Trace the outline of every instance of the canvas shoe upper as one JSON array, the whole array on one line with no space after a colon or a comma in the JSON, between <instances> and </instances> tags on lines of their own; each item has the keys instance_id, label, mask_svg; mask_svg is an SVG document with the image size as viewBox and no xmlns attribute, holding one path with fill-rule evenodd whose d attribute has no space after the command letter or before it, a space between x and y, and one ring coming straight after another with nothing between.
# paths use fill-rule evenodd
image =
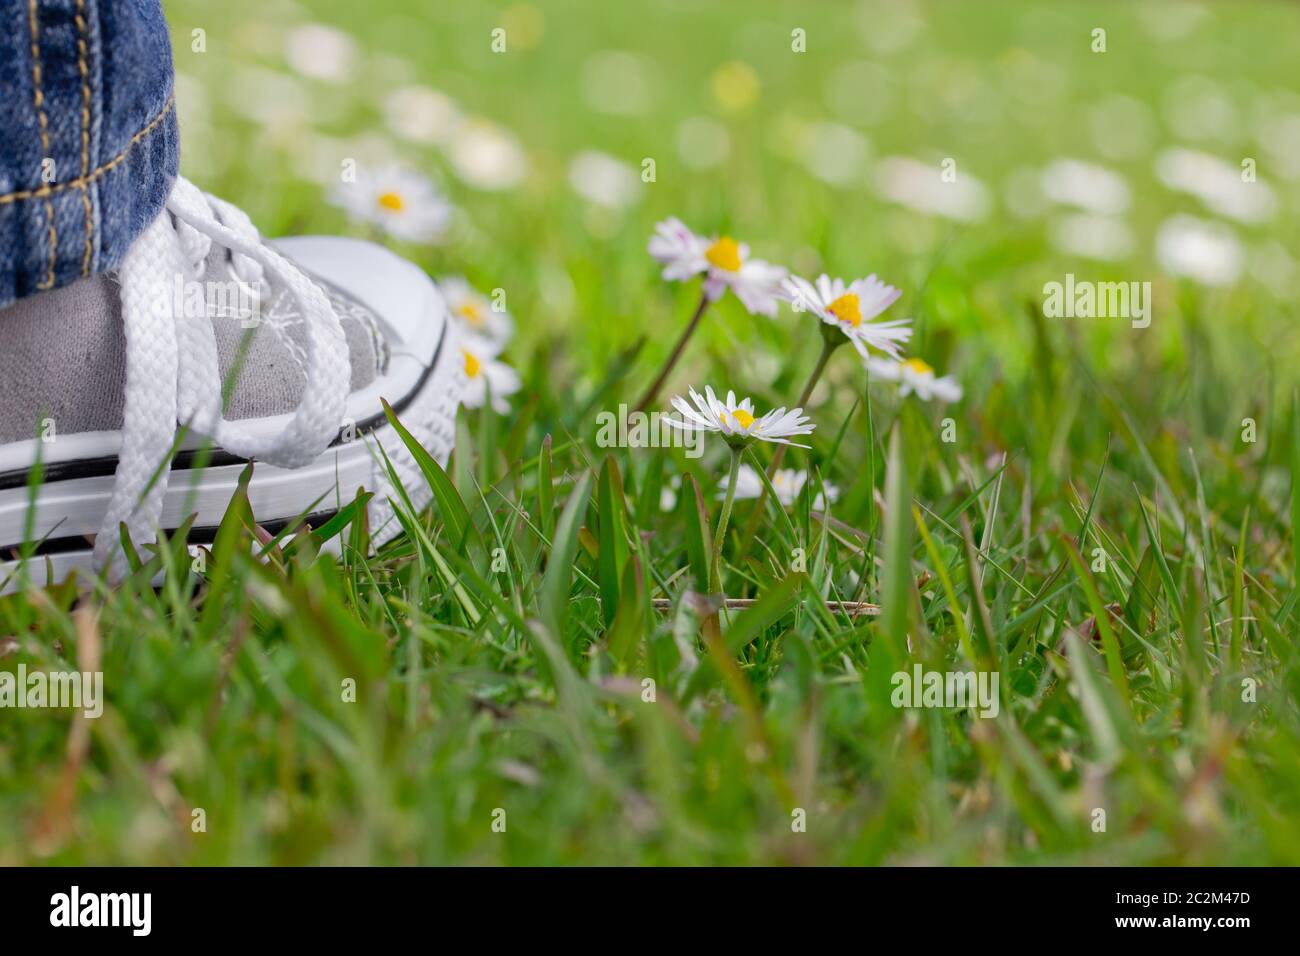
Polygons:
<instances>
[{"instance_id":1,"label":"canvas shoe upper","mask_svg":"<svg viewBox=\"0 0 1300 956\"><path fill-rule=\"evenodd\" d=\"M0 408L0 549L21 544L23 539L69 541L94 534L96 562L121 564L118 527L124 523L136 545L152 540L160 527L176 527L192 505L198 525L218 520L245 460L258 460L249 494L258 520L290 519L323 500L322 512L353 496L358 486L377 492L370 514L374 540L380 543L398 532L390 501L395 497L384 454L417 507L429 497L416 463L388 426L381 405L386 398L406 426L440 462L449 456L464 373L445 306L433 282L418 268L371 242L333 237L304 237L266 243L243 212L179 179L163 214L146 229L114 276L98 276L20 301L0 313L0 385L8 393ZM45 474L34 517L28 513L27 474L38 459Z\"/></svg>"}]
</instances>

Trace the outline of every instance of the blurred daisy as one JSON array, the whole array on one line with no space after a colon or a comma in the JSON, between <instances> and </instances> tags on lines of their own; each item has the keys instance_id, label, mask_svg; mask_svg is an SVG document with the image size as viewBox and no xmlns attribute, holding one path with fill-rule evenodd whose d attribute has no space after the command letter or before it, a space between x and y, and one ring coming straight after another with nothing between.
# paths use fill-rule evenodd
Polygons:
<instances>
[{"instance_id":1,"label":"blurred daisy","mask_svg":"<svg viewBox=\"0 0 1300 956\"><path fill-rule=\"evenodd\" d=\"M960 401L963 393L961 386L952 376L937 377L934 369L921 359L915 358L894 361L871 358L866 362L869 375L880 380L897 383L900 396L906 396L914 392L923 401L936 400L943 403Z\"/></svg>"},{"instance_id":2,"label":"blurred daisy","mask_svg":"<svg viewBox=\"0 0 1300 956\"><path fill-rule=\"evenodd\" d=\"M874 348L896 358L900 353L900 345L911 337L910 320L902 319L880 322L874 321L901 296L900 290L881 281L873 274L846 285L843 280L823 274L813 283L795 275L784 281L782 295L792 303L797 311L810 310L825 323L837 329L849 340L864 359L868 357L868 348Z\"/></svg>"},{"instance_id":3,"label":"blurred daisy","mask_svg":"<svg viewBox=\"0 0 1300 956\"><path fill-rule=\"evenodd\" d=\"M749 247L725 235L709 239L695 234L678 219L671 218L657 224L655 235L651 238L648 249L651 256L664 266L663 279L671 281L685 281L700 273L706 273L704 288L708 301L717 301L729 287L751 314L776 315L780 285L787 273L784 268L751 257Z\"/></svg>"},{"instance_id":4,"label":"blurred daisy","mask_svg":"<svg viewBox=\"0 0 1300 956\"><path fill-rule=\"evenodd\" d=\"M876 186L881 195L890 200L920 213L939 216L962 222L972 222L984 218L989 212L991 201L988 188L978 179L964 171L948 182L942 178L940 165L926 163L907 157L889 157L880 161L876 169Z\"/></svg>"},{"instance_id":5,"label":"blurred daisy","mask_svg":"<svg viewBox=\"0 0 1300 956\"><path fill-rule=\"evenodd\" d=\"M525 151L512 133L497 124L483 118L472 118L456 124L448 150L448 156L458 177L471 186L482 190L495 191L510 189L522 181L529 169Z\"/></svg>"},{"instance_id":6,"label":"blurred daisy","mask_svg":"<svg viewBox=\"0 0 1300 956\"><path fill-rule=\"evenodd\" d=\"M588 150L576 155L569 168L569 182L574 191L587 200L601 206L618 209L628 206L640 197L641 180L635 167L617 158L602 152Z\"/></svg>"},{"instance_id":7,"label":"blurred daisy","mask_svg":"<svg viewBox=\"0 0 1300 956\"><path fill-rule=\"evenodd\" d=\"M436 242L444 236L450 224L453 208L431 181L416 173L397 167L389 167L371 171L366 167L359 167L355 181L338 183L331 191L329 199L355 219L374 225L396 238L416 242Z\"/></svg>"},{"instance_id":8,"label":"blurred daisy","mask_svg":"<svg viewBox=\"0 0 1300 956\"><path fill-rule=\"evenodd\" d=\"M681 396L674 397L672 405L683 416L682 420L664 418L667 425L686 431L707 431L720 433L732 447L742 447L754 439L781 444L797 444L788 440L792 436L810 434L815 427L799 408L788 410L783 406L760 417L755 415L752 399L747 398L737 403L734 391L729 391L725 401L719 400L710 386L703 396L690 388L691 403Z\"/></svg>"},{"instance_id":9,"label":"blurred daisy","mask_svg":"<svg viewBox=\"0 0 1300 956\"><path fill-rule=\"evenodd\" d=\"M393 92L384 103L385 116L389 129L396 135L411 142L442 145L449 144L462 119L460 110L450 97L434 89L418 85L404 87Z\"/></svg>"},{"instance_id":10,"label":"blurred daisy","mask_svg":"<svg viewBox=\"0 0 1300 956\"><path fill-rule=\"evenodd\" d=\"M1260 224L1273 217L1276 207L1274 190L1261 180L1243 181L1240 169L1213 155L1180 148L1172 148L1160 153L1156 163L1157 176L1168 188L1194 195L1212 212L1248 224Z\"/></svg>"},{"instance_id":11,"label":"blurred daisy","mask_svg":"<svg viewBox=\"0 0 1300 956\"><path fill-rule=\"evenodd\" d=\"M462 337L461 348L467 382L461 400L463 405L468 408L483 407L490 393L493 410L500 414L509 413L510 405L506 398L521 389L522 383L516 371L496 358L500 351L488 341L472 336Z\"/></svg>"},{"instance_id":12,"label":"blurred daisy","mask_svg":"<svg viewBox=\"0 0 1300 956\"><path fill-rule=\"evenodd\" d=\"M1207 286L1228 286L1237 280L1244 266L1245 253L1238 239L1231 229L1220 223L1200 220L1189 216L1179 215L1167 220L1160 226L1156 240L1156 256L1166 271L1173 275L1191 278Z\"/></svg>"},{"instance_id":13,"label":"blurred daisy","mask_svg":"<svg viewBox=\"0 0 1300 956\"><path fill-rule=\"evenodd\" d=\"M660 511L669 512L676 508L678 500L678 494L681 484L681 475L674 475L667 484L661 487L660 494Z\"/></svg>"},{"instance_id":14,"label":"blurred daisy","mask_svg":"<svg viewBox=\"0 0 1300 956\"><path fill-rule=\"evenodd\" d=\"M792 506L798 498L809 478L809 472L802 470L778 468L771 478L771 484L781 504L787 507ZM758 471L748 464L742 464L739 470L735 496L740 499L756 499L763 496L764 487L761 476ZM838 499L839 493L838 487L828 482L823 482L824 494L819 493L813 504L815 510L825 510L826 496L833 503ZM725 488L719 494L725 494Z\"/></svg>"},{"instance_id":15,"label":"blurred daisy","mask_svg":"<svg viewBox=\"0 0 1300 956\"><path fill-rule=\"evenodd\" d=\"M439 286L450 313L463 327L469 335L483 340L499 349L504 348L513 335L514 327L512 319L504 309L497 310L492 301L474 288L463 277L455 276L439 280Z\"/></svg>"},{"instance_id":16,"label":"blurred daisy","mask_svg":"<svg viewBox=\"0 0 1300 956\"><path fill-rule=\"evenodd\" d=\"M285 38L285 57L289 64L298 74L310 78L338 84L345 83L354 75L357 56L355 43L348 34L324 24L308 23L291 28Z\"/></svg>"},{"instance_id":17,"label":"blurred daisy","mask_svg":"<svg viewBox=\"0 0 1300 956\"><path fill-rule=\"evenodd\" d=\"M1053 161L1041 171L1039 181L1043 194L1055 203L1072 206L1101 215L1116 215L1125 211L1130 203L1130 191L1126 180L1120 174L1101 166L1072 158L1060 158Z\"/></svg>"}]
</instances>

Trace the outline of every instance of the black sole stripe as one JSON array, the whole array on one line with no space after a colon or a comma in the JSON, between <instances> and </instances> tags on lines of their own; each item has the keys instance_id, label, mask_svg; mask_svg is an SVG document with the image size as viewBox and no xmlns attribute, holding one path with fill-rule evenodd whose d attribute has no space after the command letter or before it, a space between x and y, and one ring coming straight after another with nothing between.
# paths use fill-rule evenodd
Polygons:
<instances>
[{"instance_id":1,"label":"black sole stripe","mask_svg":"<svg viewBox=\"0 0 1300 956\"><path fill-rule=\"evenodd\" d=\"M29 557L29 561L37 561L46 556L83 551L89 552L94 548L85 536L77 535L65 537L48 539L40 544ZM322 526L337 514L336 509L258 523L256 524L274 537L291 525L306 525L314 528ZM210 545L215 541L218 525L191 528L187 540L187 544ZM17 561L21 557L19 545L0 552L0 561ZM174 534L175 528L162 529L168 535Z\"/></svg>"}]
</instances>

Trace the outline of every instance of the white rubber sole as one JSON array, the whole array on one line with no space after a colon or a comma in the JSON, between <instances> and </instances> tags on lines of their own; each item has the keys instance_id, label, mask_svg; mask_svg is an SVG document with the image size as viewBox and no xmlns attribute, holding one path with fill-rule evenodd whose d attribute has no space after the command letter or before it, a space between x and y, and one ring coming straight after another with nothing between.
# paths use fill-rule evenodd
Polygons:
<instances>
[{"instance_id":1,"label":"white rubber sole","mask_svg":"<svg viewBox=\"0 0 1300 956\"><path fill-rule=\"evenodd\" d=\"M454 440L455 416L464 383L463 367L453 329L444 323L445 332L422 362L398 356L384 378L349 400L348 417L361 429L353 440L336 443L304 469L287 470L257 462L248 490L253 515L259 523L272 526L307 515L329 515L354 498L359 488L377 492L368 509L372 543L379 546L401 532L389 498L395 494L379 448L383 449L413 505L422 509L432 496L418 467L394 429L381 416L380 396L387 397L402 423L440 463L446 464ZM113 491L118 432L60 436L44 456L33 441L0 448L0 477L9 479L0 492L0 595L18 587L19 550L26 539L44 544L28 562L27 581L37 586L59 583L74 573L93 575L93 536L101 524ZM175 530L194 514L193 529L215 529L224 515L246 463L219 452L201 469L198 452L183 449L173 464L162 510L162 529ZM14 477L28 470L39 454L47 479L33 492Z\"/></svg>"}]
</instances>

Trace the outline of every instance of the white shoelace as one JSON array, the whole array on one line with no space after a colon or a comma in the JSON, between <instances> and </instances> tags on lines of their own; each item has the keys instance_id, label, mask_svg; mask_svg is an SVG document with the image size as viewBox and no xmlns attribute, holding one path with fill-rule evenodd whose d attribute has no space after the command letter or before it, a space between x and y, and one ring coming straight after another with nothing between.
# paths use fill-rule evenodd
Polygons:
<instances>
[{"instance_id":1,"label":"white shoelace","mask_svg":"<svg viewBox=\"0 0 1300 956\"><path fill-rule=\"evenodd\" d=\"M126 384L121 446L113 493L94 547L97 565L111 564L115 576L126 570L118 527L124 522L135 546L155 541L170 469L170 455L180 423L213 440L221 449L284 468L303 467L321 454L339 432L350 384L350 360L344 332L326 294L297 267L264 244L246 213L179 177L164 210L129 250L120 269L126 356ZM188 316L179 311L187 297L177 295L177 275L185 281L203 281L213 243L230 251L228 278L264 292L268 272L285 285L301 311L306 337L305 384L299 406L279 434L259 434L246 423L222 418L222 385L214 327L209 316Z\"/></svg>"}]
</instances>

